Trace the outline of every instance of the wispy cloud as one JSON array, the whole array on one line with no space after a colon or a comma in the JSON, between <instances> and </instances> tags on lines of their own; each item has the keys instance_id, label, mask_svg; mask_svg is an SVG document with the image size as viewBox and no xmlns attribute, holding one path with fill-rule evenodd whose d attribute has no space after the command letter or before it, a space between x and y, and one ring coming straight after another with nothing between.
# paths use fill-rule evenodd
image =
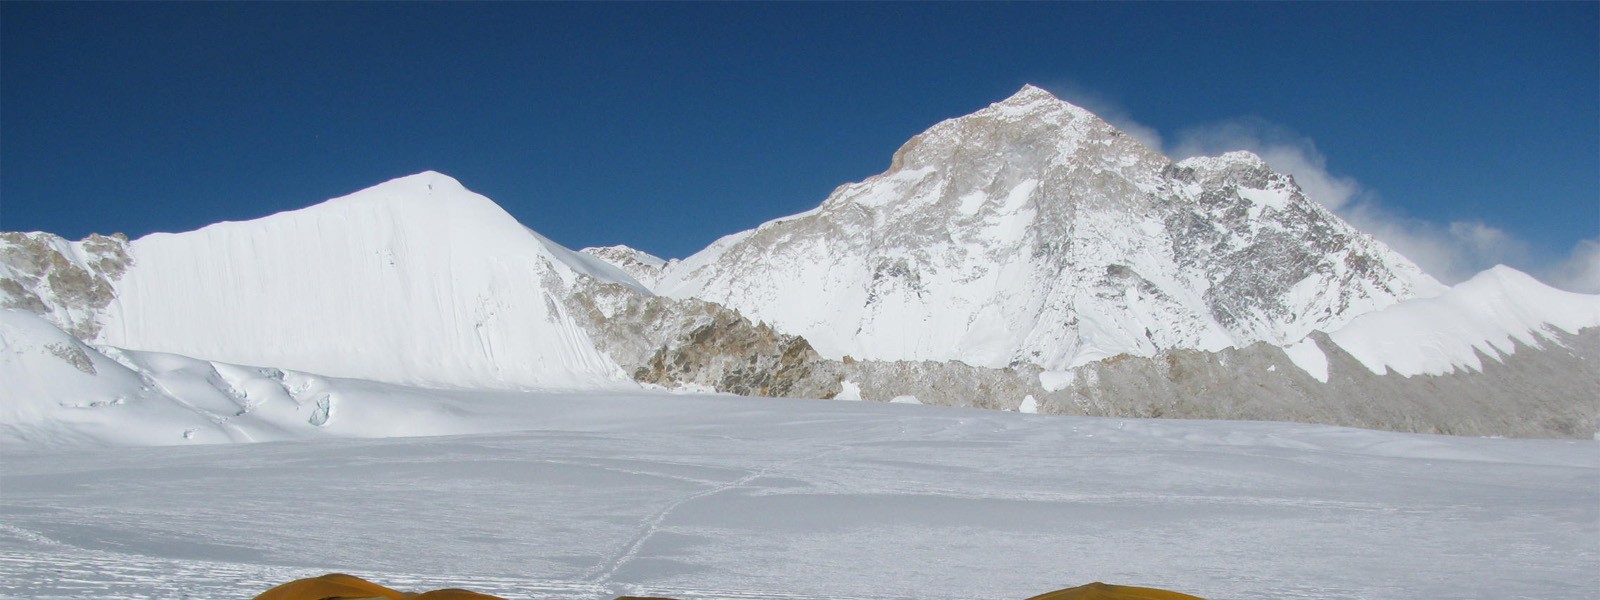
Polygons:
<instances>
[{"instance_id":1,"label":"wispy cloud","mask_svg":"<svg viewBox=\"0 0 1600 600\"><path fill-rule=\"evenodd\" d=\"M1291 174L1307 195L1330 209L1336 211L1363 200L1369 194L1352 178L1336 175L1328 169L1326 157L1319 151L1313 141L1286 128L1260 119L1244 118L1225 121L1190 128L1180 131L1173 146L1166 150L1168 155L1176 159L1198 156L1215 156L1229 151L1248 150L1258 155L1276 170Z\"/></svg>"},{"instance_id":2,"label":"wispy cloud","mask_svg":"<svg viewBox=\"0 0 1600 600\"><path fill-rule=\"evenodd\" d=\"M1546 275L1546 280L1558 287L1572 291L1595 294L1600 294L1600 238L1579 241L1565 260L1553 267Z\"/></svg>"},{"instance_id":3,"label":"wispy cloud","mask_svg":"<svg viewBox=\"0 0 1600 600\"><path fill-rule=\"evenodd\" d=\"M1308 197L1324 205L1357 228L1387 244L1445 283L1454 284L1498 263L1519 266L1552 285L1573 291L1600 293L1600 239L1580 241L1563 260L1540 262L1528 241L1504 229L1480 220L1437 222L1410 216L1353 178L1333 171L1313 140L1279 124L1256 118L1232 119L1186 128L1168 138L1155 128L1136 121L1120 102L1083 86L1066 83L1048 88L1063 99L1088 109L1153 149L1175 159L1217 155L1234 150L1248 150L1262 157L1273 169L1292 175Z\"/></svg>"},{"instance_id":4,"label":"wispy cloud","mask_svg":"<svg viewBox=\"0 0 1600 600\"><path fill-rule=\"evenodd\" d=\"M1045 88L1057 97L1070 103L1088 110L1153 150L1164 152L1164 139L1158 130L1137 121L1132 118L1129 110L1120 102L1111 97L1088 88L1071 82L1060 82L1049 85Z\"/></svg>"},{"instance_id":5,"label":"wispy cloud","mask_svg":"<svg viewBox=\"0 0 1600 600\"><path fill-rule=\"evenodd\" d=\"M1169 154L1175 158L1216 155L1230 150L1249 150L1261 156L1274 169L1292 175L1308 197L1324 205L1362 231L1378 238L1442 281L1454 284L1496 264L1528 265L1532 260L1531 245L1508 231L1481 221L1456 221L1441 223L1409 216L1354 179L1330 171L1326 156L1318 149L1314 141L1283 126L1258 119L1247 118L1230 120L1187 129L1178 134Z\"/></svg>"}]
</instances>

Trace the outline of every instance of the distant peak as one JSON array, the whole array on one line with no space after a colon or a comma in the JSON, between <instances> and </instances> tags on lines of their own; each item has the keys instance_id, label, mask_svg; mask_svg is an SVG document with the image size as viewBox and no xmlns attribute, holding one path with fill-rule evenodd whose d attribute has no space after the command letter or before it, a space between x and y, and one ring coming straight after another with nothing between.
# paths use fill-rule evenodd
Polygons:
<instances>
[{"instance_id":1,"label":"distant peak","mask_svg":"<svg viewBox=\"0 0 1600 600\"><path fill-rule=\"evenodd\" d=\"M1253 166L1266 166L1265 160L1253 152L1246 150L1237 150L1225 153L1219 157L1223 162L1244 163Z\"/></svg>"},{"instance_id":2,"label":"distant peak","mask_svg":"<svg viewBox=\"0 0 1600 600\"><path fill-rule=\"evenodd\" d=\"M1000 104L1026 104L1044 100L1060 101L1060 99L1046 90L1031 84L1025 84L1021 89L1005 100Z\"/></svg>"},{"instance_id":3,"label":"distant peak","mask_svg":"<svg viewBox=\"0 0 1600 600\"><path fill-rule=\"evenodd\" d=\"M1055 122L1087 118L1096 121L1101 121L1092 112L1063 100L1046 90L1028 83L1007 99L991 104L988 109L973 114L990 116L997 115L1007 119L1030 119L1045 117L1047 121Z\"/></svg>"},{"instance_id":4,"label":"distant peak","mask_svg":"<svg viewBox=\"0 0 1600 600\"><path fill-rule=\"evenodd\" d=\"M401 186L408 187L426 187L430 189L443 187L451 189L464 189L463 185L454 178L439 172L431 170L426 170L418 173L397 178L373 187Z\"/></svg>"},{"instance_id":5,"label":"distant peak","mask_svg":"<svg viewBox=\"0 0 1600 600\"><path fill-rule=\"evenodd\" d=\"M1205 171L1227 171L1240 166L1251 168L1270 168L1262 158L1253 152L1241 150L1224 153L1217 157L1200 156L1188 158L1178 162L1178 166L1199 169Z\"/></svg>"},{"instance_id":6,"label":"distant peak","mask_svg":"<svg viewBox=\"0 0 1600 600\"><path fill-rule=\"evenodd\" d=\"M1503 285L1527 285L1536 284L1547 287L1532 276L1512 267L1502 264L1495 265L1471 277L1468 281L1494 282Z\"/></svg>"},{"instance_id":7,"label":"distant peak","mask_svg":"<svg viewBox=\"0 0 1600 600\"><path fill-rule=\"evenodd\" d=\"M1064 110L1087 113L1087 111L1061 99L1048 91L1028 83L1009 97L992 105L1006 112L1022 112L1031 113L1039 111L1054 112Z\"/></svg>"},{"instance_id":8,"label":"distant peak","mask_svg":"<svg viewBox=\"0 0 1600 600\"><path fill-rule=\"evenodd\" d=\"M388 210L405 211L421 210L429 211L441 206L450 206L454 210L481 210L481 217L493 220L507 219L514 223L515 219L508 214L492 200L470 190L453 177L430 170L389 180L331 200L316 206L350 204L375 204L385 206Z\"/></svg>"}]
</instances>

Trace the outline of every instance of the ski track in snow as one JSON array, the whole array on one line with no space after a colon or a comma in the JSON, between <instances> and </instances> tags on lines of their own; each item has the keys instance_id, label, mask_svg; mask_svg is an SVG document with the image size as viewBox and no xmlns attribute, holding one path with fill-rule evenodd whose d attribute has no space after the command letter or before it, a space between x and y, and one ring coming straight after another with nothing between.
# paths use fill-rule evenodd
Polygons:
<instances>
[{"instance_id":1,"label":"ski track in snow","mask_svg":"<svg viewBox=\"0 0 1600 600\"><path fill-rule=\"evenodd\" d=\"M629 542L621 552L609 559L598 568L599 574L594 577L597 583L605 584L610 582L620 568L636 558L643 545L660 530L661 526L673 511L690 502L741 487L757 479L774 474L796 463L813 461L846 449L842 446L835 446L814 455L793 460L771 467L759 470L740 478L685 497L668 505L647 519L640 523L639 534ZM618 592L619 594L636 592L629 590Z\"/></svg>"}]
</instances>

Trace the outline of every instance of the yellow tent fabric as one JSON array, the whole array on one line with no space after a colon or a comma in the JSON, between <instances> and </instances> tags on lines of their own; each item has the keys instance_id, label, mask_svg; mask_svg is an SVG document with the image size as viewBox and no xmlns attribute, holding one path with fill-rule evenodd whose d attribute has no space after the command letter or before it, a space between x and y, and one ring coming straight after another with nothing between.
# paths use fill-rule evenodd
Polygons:
<instances>
[{"instance_id":1,"label":"yellow tent fabric","mask_svg":"<svg viewBox=\"0 0 1600 600\"><path fill-rule=\"evenodd\" d=\"M1172 591L1150 588L1113 585L1095 582L1083 586L1051 592L1034 597L1027 600L1204 600L1197 597Z\"/></svg>"},{"instance_id":2,"label":"yellow tent fabric","mask_svg":"<svg viewBox=\"0 0 1600 600\"><path fill-rule=\"evenodd\" d=\"M274 587L255 597L255 600L325 600L331 598L379 598L389 600L403 600L408 596L397 591L350 575L335 573L316 577L296 580Z\"/></svg>"},{"instance_id":3,"label":"yellow tent fabric","mask_svg":"<svg viewBox=\"0 0 1600 600\"><path fill-rule=\"evenodd\" d=\"M505 600L499 597L458 589L442 589L419 594L401 592L349 575L338 573L297 580L275 587L257 596L255 600L478 600Z\"/></svg>"},{"instance_id":4,"label":"yellow tent fabric","mask_svg":"<svg viewBox=\"0 0 1600 600\"><path fill-rule=\"evenodd\" d=\"M431 591L413 596L406 596L412 600L504 600L499 597L473 592L467 590L451 588Z\"/></svg>"}]
</instances>

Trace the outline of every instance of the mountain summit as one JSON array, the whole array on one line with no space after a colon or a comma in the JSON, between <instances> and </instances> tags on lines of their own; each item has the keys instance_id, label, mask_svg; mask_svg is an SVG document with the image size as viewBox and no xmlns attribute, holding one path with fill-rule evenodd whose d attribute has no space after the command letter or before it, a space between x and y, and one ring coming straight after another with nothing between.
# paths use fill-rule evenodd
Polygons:
<instances>
[{"instance_id":1,"label":"mountain summit","mask_svg":"<svg viewBox=\"0 0 1600 600\"><path fill-rule=\"evenodd\" d=\"M1028 85L1009 98L969 115L938 123L898 149L887 172L837 189L819 208L724 238L663 272L655 292L718 302L807 339L825 356L896 360L958 360L984 368L1030 364L1060 370L1118 354L1149 355L1172 348L1212 350L1259 341L1286 344L1408 298L1438 294L1444 287L1404 258L1309 200L1293 181L1246 152L1174 163L1091 113Z\"/></svg>"}]
</instances>

